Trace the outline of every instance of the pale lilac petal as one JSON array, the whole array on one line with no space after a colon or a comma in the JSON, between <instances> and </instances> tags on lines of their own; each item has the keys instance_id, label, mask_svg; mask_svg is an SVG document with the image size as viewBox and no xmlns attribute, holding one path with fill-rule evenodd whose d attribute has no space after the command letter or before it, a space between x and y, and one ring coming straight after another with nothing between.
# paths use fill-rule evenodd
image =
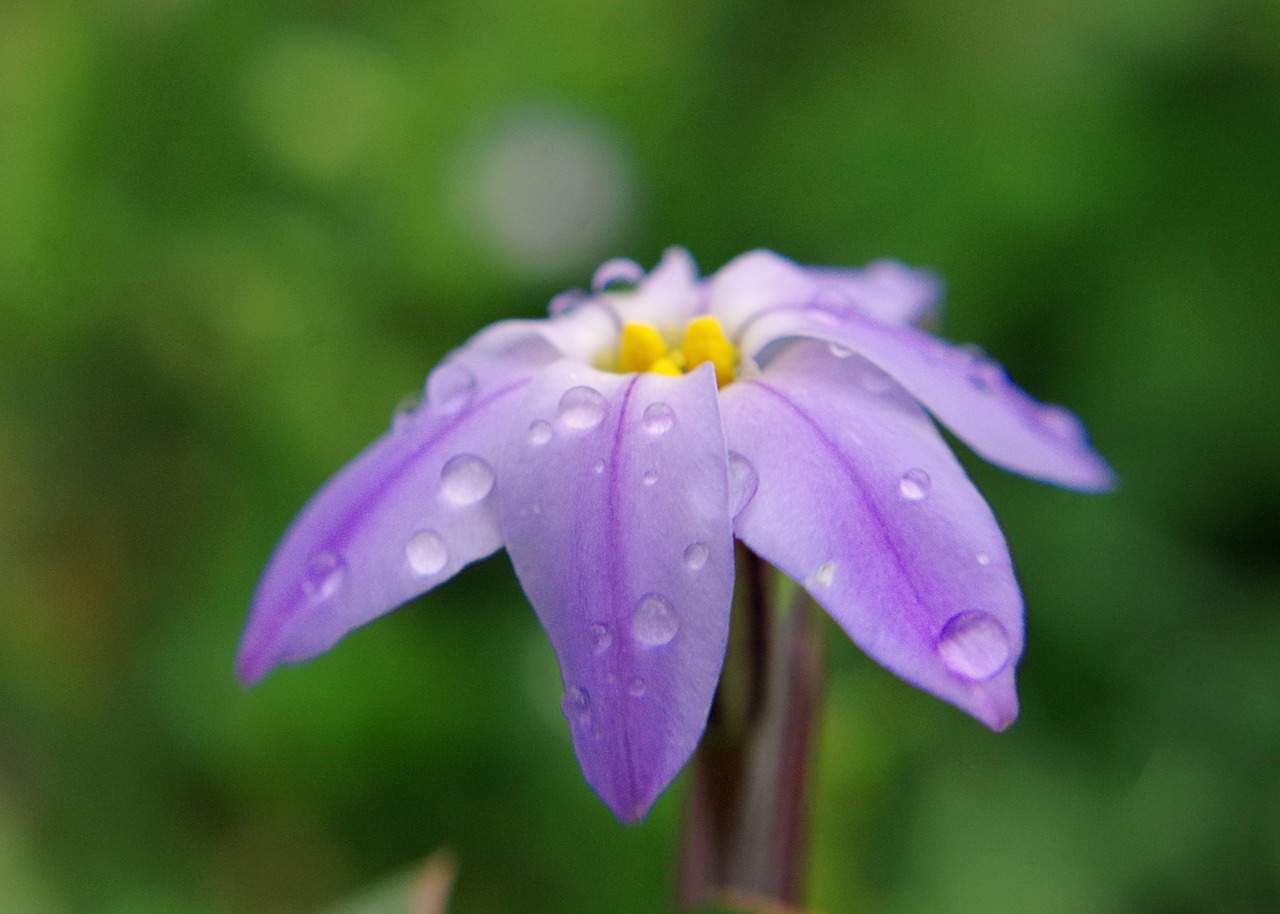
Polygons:
<instances>
[{"instance_id":1,"label":"pale lilac petal","mask_svg":"<svg viewBox=\"0 0 1280 914\"><path fill-rule=\"evenodd\" d=\"M635 322L646 323L661 329L675 332L681 330L686 322L702 310L704 298L702 287L693 258L685 249L674 247L666 250L659 264L639 282L634 290L614 293L606 291L595 298L614 309L620 322Z\"/></svg>"},{"instance_id":2,"label":"pale lilac petal","mask_svg":"<svg viewBox=\"0 0 1280 914\"><path fill-rule=\"evenodd\" d=\"M870 365L858 357L836 358L822 342L798 341L777 355L759 377L727 387L722 393L721 410L731 460L755 490L735 519L735 533L748 547L804 585L863 650L899 676L960 707L997 730L1007 726L1018 713L1013 670L1023 646L1022 603L1002 534L989 510L922 409L899 388L868 390L862 382Z\"/></svg>"},{"instance_id":3,"label":"pale lilac petal","mask_svg":"<svg viewBox=\"0 0 1280 914\"><path fill-rule=\"evenodd\" d=\"M590 364L603 352L614 346L621 326L613 310L603 304L600 298L584 298L546 319L507 320L486 327L471 338L465 348L469 351L497 355L514 351L528 353L539 348L550 348L554 354Z\"/></svg>"},{"instance_id":4,"label":"pale lilac petal","mask_svg":"<svg viewBox=\"0 0 1280 914\"><path fill-rule=\"evenodd\" d=\"M524 394L522 412L529 422L508 442L500 497L506 542L515 570L557 653L565 686L563 708L586 779L621 820L641 818L691 755L704 729L724 656L733 583L733 547L727 504L726 456L718 412L714 374L708 365L684 377L609 374L565 361L540 372Z\"/></svg>"},{"instance_id":5,"label":"pale lilac petal","mask_svg":"<svg viewBox=\"0 0 1280 914\"><path fill-rule=\"evenodd\" d=\"M746 328L740 342L745 353L767 365L770 348L788 339L803 338L827 341L837 353L855 353L866 358L889 376L870 383L898 383L976 452L996 464L1027 476L1080 490L1102 490L1114 484L1112 470L1089 443L1081 421L1062 406L1040 404L1011 382L1000 366L979 353L944 342L913 328L888 325L850 312L840 317L827 310L811 309L782 309L761 315Z\"/></svg>"},{"instance_id":6,"label":"pale lilac petal","mask_svg":"<svg viewBox=\"0 0 1280 914\"><path fill-rule=\"evenodd\" d=\"M805 267L770 251L757 250L739 256L706 280L709 311L719 318L732 337L752 320L777 309L814 308L842 315L853 310L885 323L906 324L923 317L934 305L941 291L940 283L931 273L887 260L877 261L863 268L849 269Z\"/></svg>"},{"instance_id":7,"label":"pale lilac petal","mask_svg":"<svg viewBox=\"0 0 1280 914\"><path fill-rule=\"evenodd\" d=\"M258 585L237 659L242 680L254 683L278 664L307 660L329 648L344 635L453 576L462 567L497 550L503 543L496 492L501 454L529 377L548 360L549 346L529 344L495 356L465 347L453 354L428 377L425 403L414 412L397 416L392 428L342 469L309 501L280 542Z\"/></svg>"}]
</instances>

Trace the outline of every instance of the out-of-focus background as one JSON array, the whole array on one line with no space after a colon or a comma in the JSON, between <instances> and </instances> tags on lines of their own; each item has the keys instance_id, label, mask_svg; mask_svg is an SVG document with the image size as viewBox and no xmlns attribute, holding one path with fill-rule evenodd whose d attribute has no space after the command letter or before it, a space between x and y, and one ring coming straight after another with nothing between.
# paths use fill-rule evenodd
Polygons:
<instances>
[{"instance_id":1,"label":"out-of-focus background","mask_svg":"<svg viewBox=\"0 0 1280 914\"><path fill-rule=\"evenodd\" d=\"M560 714L554 660L502 554L347 640L328 656L242 691L231 660L253 583L276 539L308 494L379 431L443 353L493 319L541 313L554 292L585 283L599 260L625 254L651 267L667 244L688 245L707 272L749 247L766 246L805 262L853 264L888 255L937 270L949 287L940 333L984 345L1034 395L1076 408L1123 479L1116 494L1088 498L1028 482L963 456L1003 522L1025 585L1029 631L1019 724L999 736L878 669L832 628L816 787L811 900L825 912L1115 912L1161 914L1280 911L1280 318L1280 6L1246 0L733 2L111 0L5 0L0 6L0 909L25 913L324 912L447 846L460 862L453 911L649 912L668 906L682 785L638 829L617 825L581 779Z\"/></svg>"}]
</instances>

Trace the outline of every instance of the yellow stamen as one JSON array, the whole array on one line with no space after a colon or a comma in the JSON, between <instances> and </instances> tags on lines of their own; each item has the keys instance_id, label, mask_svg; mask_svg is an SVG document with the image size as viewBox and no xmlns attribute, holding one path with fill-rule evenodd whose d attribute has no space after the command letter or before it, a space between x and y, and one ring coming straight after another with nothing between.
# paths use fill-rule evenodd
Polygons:
<instances>
[{"instance_id":1,"label":"yellow stamen","mask_svg":"<svg viewBox=\"0 0 1280 914\"><path fill-rule=\"evenodd\" d=\"M656 360L649 366L648 370L652 372L665 375L678 376L683 373L679 365L669 356L665 356Z\"/></svg>"},{"instance_id":2,"label":"yellow stamen","mask_svg":"<svg viewBox=\"0 0 1280 914\"><path fill-rule=\"evenodd\" d=\"M620 342L618 359L620 371L625 373L655 370L665 374L680 374L679 369L672 365L674 372L653 368L656 364L662 361L669 362L669 353L667 345L658 330L649 324L639 323L628 323L623 326Z\"/></svg>"},{"instance_id":3,"label":"yellow stamen","mask_svg":"<svg viewBox=\"0 0 1280 914\"><path fill-rule=\"evenodd\" d=\"M727 339L719 322L715 317L703 316L690 321L686 327L684 338L681 348L685 358L685 370L690 371L706 361L714 365L718 386L723 386L733 380L738 358L736 347Z\"/></svg>"}]
</instances>

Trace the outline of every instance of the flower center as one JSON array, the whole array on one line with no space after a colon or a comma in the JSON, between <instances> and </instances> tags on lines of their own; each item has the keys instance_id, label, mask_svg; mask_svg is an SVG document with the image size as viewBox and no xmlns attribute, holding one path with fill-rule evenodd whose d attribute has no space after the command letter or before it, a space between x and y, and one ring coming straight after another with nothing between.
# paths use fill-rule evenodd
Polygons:
<instances>
[{"instance_id":1,"label":"flower center","mask_svg":"<svg viewBox=\"0 0 1280 914\"><path fill-rule=\"evenodd\" d=\"M670 375L679 375L693 370L705 362L710 362L714 367L718 386L722 387L732 381L739 362L739 355L735 345L726 337L717 317L701 316L687 322L679 345L669 345L666 337L654 326L646 323L630 322L625 324L620 335L616 357L606 359L616 371L625 373L649 371Z\"/></svg>"}]
</instances>

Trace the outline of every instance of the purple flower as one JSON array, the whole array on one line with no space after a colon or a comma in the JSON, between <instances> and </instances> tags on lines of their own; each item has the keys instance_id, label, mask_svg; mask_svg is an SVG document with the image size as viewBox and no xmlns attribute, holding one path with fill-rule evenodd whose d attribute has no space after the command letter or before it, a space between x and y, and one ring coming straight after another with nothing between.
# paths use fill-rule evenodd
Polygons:
<instances>
[{"instance_id":1,"label":"purple flower","mask_svg":"<svg viewBox=\"0 0 1280 914\"><path fill-rule=\"evenodd\" d=\"M257 588L238 660L239 676L251 684L278 664L309 660L345 635L505 546L521 584L554 645L565 684L563 707L585 777L620 819L640 819L688 760L703 732L725 655L734 578L734 538L801 583L862 649L898 676L957 706L998 731L1018 714L1013 670L1023 647L1022 602L1005 542L991 511L935 428L926 409L983 457L1014 472L1084 491L1110 487L1113 476L1070 411L1032 401L992 362L971 349L949 345L911 326L931 308L939 289L932 276L889 261L854 270L803 267L765 250L747 253L703 280L686 251L672 248L648 276L632 261L609 261L596 272L592 292L561 295L548 319L507 321L488 327L446 358L427 378L425 401L340 471L306 506L278 547Z\"/></svg>"}]
</instances>

